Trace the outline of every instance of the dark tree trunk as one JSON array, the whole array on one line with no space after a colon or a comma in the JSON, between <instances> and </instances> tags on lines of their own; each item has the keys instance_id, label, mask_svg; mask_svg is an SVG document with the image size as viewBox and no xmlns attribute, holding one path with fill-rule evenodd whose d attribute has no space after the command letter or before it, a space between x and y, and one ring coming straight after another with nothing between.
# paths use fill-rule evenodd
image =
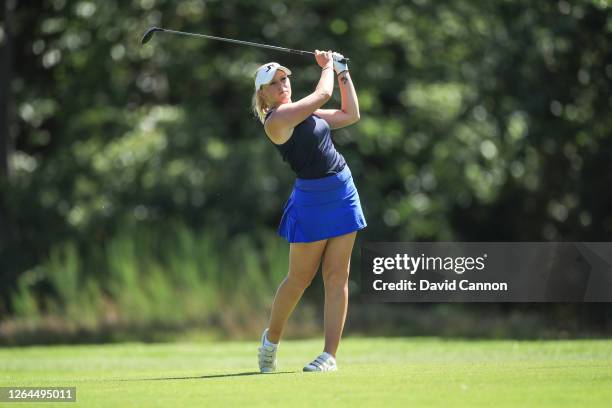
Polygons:
<instances>
[{"instance_id":1,"label":"dark tree trunk","mask_svg":"<svg viewBox=\"0 0 612 408\"><path fill-rule=\"evenodd\" d=\"M8 160L10 145L9 124L10 94L10 85L12 77L12 23L11 19L12 9L14 6L14 0L7 0L2 8L1 12L0 21L4 22L3 27L4 37L0 44L0 177L4 179L8 178L9 167L8 166Z\"/></svg>"},{"instance_id":2,"label":"dark tree trunk","mask_svg":"<svg viewBox=\"0 0 612 408\"><path fill-rule=\"evenodd\" d=\"M0 20L2 23L3 33L3 37L0 43L0 251L4 247L4 243L8 241L9 237L9 226L6 208L5 195L9 180L9 167L8 162L11 146L10 126L11 100L11 91L10 86L12 78L12 62L13 58L12 45L12 11L15 5L14 0L6 0L0 10Z\"/></svg>"}]
</instances>

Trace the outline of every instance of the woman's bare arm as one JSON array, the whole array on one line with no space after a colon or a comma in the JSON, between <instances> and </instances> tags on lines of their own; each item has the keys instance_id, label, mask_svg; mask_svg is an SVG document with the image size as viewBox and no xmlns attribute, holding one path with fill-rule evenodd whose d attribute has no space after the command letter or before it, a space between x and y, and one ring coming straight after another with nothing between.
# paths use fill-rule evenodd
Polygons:
<instances>
[{"instance_id":1,"label":"woman's bare arm","mask_svg":"<svg viewBox=\"0 0 612 408\"><path fill-rule=\"evenodd\" d=\"M307 96L295 102L281 104L265 123L265 128L266 132L273 142L279 144L284 143L291 135L294 127L326 103L330 99L333 92L333 80L334 74L331 53L325 52L317 52L316 56L317 62L322 68L321 76L314 92Z\"/></svg>"},{"instance_id":2,"label":"woman's bare arm","mask_svg":"<svg viewBox=\"0 0 612 408\"><path fill-rule=\"evenodd\" d=\"M329 125L332 129L338 129L352 124L356 122L360 119L359 105L357 95L351 78L348 70L341 73L338 77L339 86L341 94L341 109L317 109L314 113L318 116L327 121Z\"/></svg>"}]
</instances>

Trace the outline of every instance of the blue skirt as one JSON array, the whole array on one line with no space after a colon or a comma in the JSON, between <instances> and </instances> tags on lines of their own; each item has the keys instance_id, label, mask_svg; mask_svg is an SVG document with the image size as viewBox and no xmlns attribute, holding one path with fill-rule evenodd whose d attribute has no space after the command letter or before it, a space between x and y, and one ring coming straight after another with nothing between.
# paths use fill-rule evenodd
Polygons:
<instances>
[{"instance_id":1,"label":"blue skirt","mask_svg":"<svg viewBox=\"0 0 612 408\"><path fill-rule=\"evenodd\" d=\"M317 241L350 233L365 228L367 224L360 203L359 196L347 164L342 171L334 175L318 179L296 179L293 190L284 208L283 215L277 233L291 243L303 243Z\"/></svg>"}]
</instances>

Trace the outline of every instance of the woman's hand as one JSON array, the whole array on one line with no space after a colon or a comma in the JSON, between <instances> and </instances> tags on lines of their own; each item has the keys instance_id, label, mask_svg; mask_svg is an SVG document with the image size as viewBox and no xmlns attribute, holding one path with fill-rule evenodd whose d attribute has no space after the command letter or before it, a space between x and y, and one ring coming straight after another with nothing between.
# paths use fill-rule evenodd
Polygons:
<instances>
[{"instance_id":1,"label":"woman's hand","mask_svg":"<svg viewBox=\"0 0 612 408\"><path fill-rule=\"evenodd\" d=\"M315 50L315 58L317 63L321 68L332 67L333 67L333 58L331 50L329 51L323 51Z\"/></svg>"},{"instance_id":2,"label":"woman's hand","mask_svg":"<svg viewBox=\"0 0 612 408\"><path fill-rule=\"evenodd\" d=\"M336 73L338 75L342 73L343 72L348 71L348 64L343 55L335 52L333 53L332 53L334 69Z\"/></svg>"}]
</instances>

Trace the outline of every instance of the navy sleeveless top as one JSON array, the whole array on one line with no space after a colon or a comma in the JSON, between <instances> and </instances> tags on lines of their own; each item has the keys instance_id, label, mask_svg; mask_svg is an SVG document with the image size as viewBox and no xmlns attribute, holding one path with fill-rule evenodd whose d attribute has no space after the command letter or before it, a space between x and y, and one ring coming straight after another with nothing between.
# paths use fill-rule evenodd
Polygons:
<instances>
[{"instance_id":1,"label":"navy sleeveless top","mask_svg":"<svg viewBox=\"0 0 612 408\"><path fill-rule=\"evenodd\" d=\"M295 127L291 136L284 144L274 144L279 151L284 161L288 162L293 171L295 172L298 178L305 179L314 179L321 178L336 174L342 171L346 165L344 157L336 150L331 137L331 129L326 121L313 114L312 114ZM267 112L266 120L272 112Z\"/></svg>"}]
</instances>

